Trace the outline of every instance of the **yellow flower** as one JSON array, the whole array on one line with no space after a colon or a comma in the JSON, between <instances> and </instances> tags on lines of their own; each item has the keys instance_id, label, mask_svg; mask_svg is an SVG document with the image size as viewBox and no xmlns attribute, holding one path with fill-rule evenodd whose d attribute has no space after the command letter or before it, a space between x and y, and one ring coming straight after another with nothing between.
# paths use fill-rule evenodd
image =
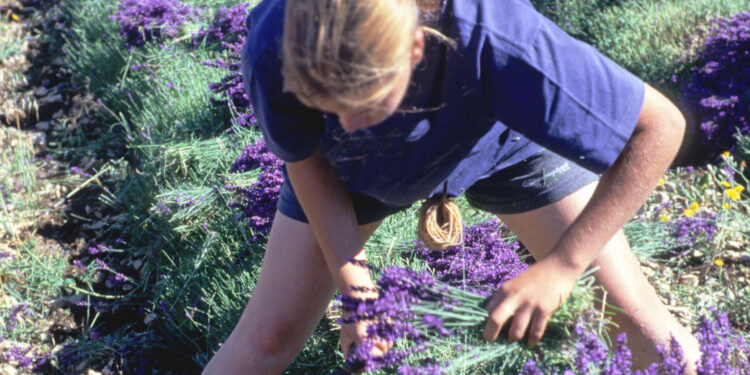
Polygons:
<instances>
[{"instance_id":1,"label":"yellow flower","mask_svg":"<svg viewBox=\"0 0 750 375\"><path fill-rule=\"evenodd\" d=\"M686 209L683 211L683 215L687 217L693 217L695 213L695 211L691 209Z\"/></svg>"},{"instance_id":2,"label":"yellow flower","mask_svg":"<svg viewBox=\"0 0 750 375\"><path fill-rule=\"evenodd\" d=\"M658 181L658 186L661 186L665 184L665 180L663 178Z\"/></svg>"},{"instance_id":3,"label":"yellow flower","mask_svg":"<svg viewBox=\"0 0 750 375\"><path fill-rule=\"evenodd\" d=\"M730 199L735 200L739 200L740 198L740 194L737 190L733 189L727 189L726 188L725 193Z\"/></svg>"},{"instance_id":4,"label":"yellow flower","mask_svg":"<svg viewBox=\"0 0 750 375\"><path fill-rule=\"evenodd\" d=\"M665 215L662 215L660 218L661 221L664 222L668 221L669 220L669 216Z\"/></svg>"},{"instance_id":5,"label":"yellow flower","mask_svg":"<svg viewBox=\"0 0 750 375\"><path fill-rule=\"evenodd\" d=\"M739 193L740 193L745 190L745 187L741 185L735 185L733 189Z\"/></svg>"},{"instance_id":6,"label":"yellow flower","mask_svg":"<svg viewBox=\"0 0 750 375\"><path fill-rule=\"evenodd\" d=\"M728 203L725 203L721 206L725 209L729 209L730 207Z\"/></svg>"},{"instance_id":7,"label":"yellow flower","mask_svg":"<svg viewBox=\"0 0 750 375\"><path fill-rule=\"evenodd\" d=\"M724 261L721 259L717 259L712 263L718 267L723 267L724 265Z\"/></svg>"},{"instance_id":8,"label":"yellow flower","mask_svg":"<svg viewBox=\"0 0 750 375\"><path fill-rule=\"evenodd\" d=\"M697 202L693 202L690 206L690 209L694 211L697 211L699 207L699 204Z\"/></svg>"},{"instance_id":9,"label":"yellow flower","mask_svg":"<svg viewBox=\"0 0 750 375\"><path fill-rule=\"evenodd\" d=\"M725 158L728 158L730 156L730 152L728 151L723 152L721 155L721 156Z\"/></svg>"},{"instance_id":10,"label":"yellow flower","mask_svg":"<svg viewBox=\"0 0 750 375\"><path fill-rule=\"evenodd\" d=\"M12 20L17 21L21 20L20 19L16 14L11 14L11 16Z\"/></svg>"},{"instance_id":11,"label":"yellow flower","mask_svg":"<svg viewBox=\"0 0 750 375\"><path fill-rule=\"evenodd\" d=\"M729 182L725 181L721 181L718 183L724 187L728 188L732 186L731 185Z\"/></svg>"}]
</instances>

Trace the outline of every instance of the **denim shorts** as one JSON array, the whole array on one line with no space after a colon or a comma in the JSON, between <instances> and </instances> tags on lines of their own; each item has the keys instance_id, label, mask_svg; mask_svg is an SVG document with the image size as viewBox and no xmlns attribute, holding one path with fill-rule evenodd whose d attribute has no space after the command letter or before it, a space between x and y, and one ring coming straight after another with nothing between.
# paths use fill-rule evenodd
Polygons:
<instances>
[{"instance_id":1,"label":"denim shorts","mask_svg":"<svg viewBox=\"0 0 750 375\"><path fill-rule=\"evenodd\" d=\"M548 150L542 149L537 153L517 163L502 169L488 177L479 180L465 191L465 197L473 207L496 214L510 214L530 211L558 201L599 179L599 175L587 170ZM351 193L358 224L362 225L381 220L392 214L406 209L411 206L390 206L370 196L357 193ZM282 185L277 209L286 216L302 222L308 222L300 204L290 184L286 179Z\"/></svg>"}]
</instances>

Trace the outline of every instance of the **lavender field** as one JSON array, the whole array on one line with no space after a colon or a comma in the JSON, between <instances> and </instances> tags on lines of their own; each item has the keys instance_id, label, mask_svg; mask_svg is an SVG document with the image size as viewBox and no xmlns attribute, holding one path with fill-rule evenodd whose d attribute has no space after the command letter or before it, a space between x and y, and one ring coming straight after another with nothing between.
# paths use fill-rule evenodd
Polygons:
<instances>
[{"instance_id":1,"label":"lavender field","mask_svg":"<svg viewBox=\"0 0 750 375\"><path fill-rule=\"evenodd\" d=\"M0 374L199 374L232 330L252 293L260 269L283 178L281 161L266 148L239 72L240 54L246 32L244 19L255 4L229 0L0 0ZM643 270L670 311L695 334L701 344L700 374L750 374L750 195L750 22L750 3L746 0L531 0L536 8L572 35L587 42L665 94L684 111L689 128L677 159L646 203L624 229ZM660 348L661 360L644 369L634 369L626 337L607 334L616 307L606 302L606 292L594 286L592 271L581 277L571 295L554 316L541 343L533 348L501 338L492 344L482 341L486 298L502 284L523 272L533 261L522 243L499 221L458 198L466 229L463 245L435 253L417 241L418 204L386 219L364 247L382 298L371 302L335 297L306 345L285 374L330 374L348 365L376 374L683 374L682 351L678 345ZM395 343L385 357L369 357L369 341L345 359L338 349L343 311L352 319L372 320L370 331Z\"/></svg>"}]
</instances>

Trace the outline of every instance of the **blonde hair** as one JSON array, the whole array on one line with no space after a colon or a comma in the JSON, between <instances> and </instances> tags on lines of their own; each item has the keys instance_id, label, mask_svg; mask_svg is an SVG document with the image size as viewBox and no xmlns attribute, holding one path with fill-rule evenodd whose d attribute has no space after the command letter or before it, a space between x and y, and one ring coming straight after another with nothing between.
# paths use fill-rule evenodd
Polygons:
<instances>
[{"instance_id":1,"label":"blonde hair","mask_svg":"<svg viewBox=\"0 0 750 375\"><path fill-rule=\"evenodd\" d=\"M284 90L294 93L300 101L309 106L316 107L330 103L352 109L365 109L372 108L390 93L396 83L399 72L409 69L413 37L417 26L418 10L414 0L287 0L282 45Z\"/></svg>"},{"instance_id":2,"label":"blonde hair","mask_svg":"<svg viewBox=\"0 0 750 375\"><path fill-rule=\"evenodd\" d=\"M442 8L442 0L413 0L287 0L286 4L282 45L282 72L285 91L291 92L305 105L315 108L336 106L354 110L374 109L391 92L398 81L399 73L411 68L411 57L415 32L419 28L426 34L436 37L452 47L454 42L435 29L419 23L420 7L424 12L434 14ZM453 203L444 198L428 200L421 211L419 237L430 247L443 249L460 243L463 231L461 218L457 208Z\"/></svg>"}]
</instances>

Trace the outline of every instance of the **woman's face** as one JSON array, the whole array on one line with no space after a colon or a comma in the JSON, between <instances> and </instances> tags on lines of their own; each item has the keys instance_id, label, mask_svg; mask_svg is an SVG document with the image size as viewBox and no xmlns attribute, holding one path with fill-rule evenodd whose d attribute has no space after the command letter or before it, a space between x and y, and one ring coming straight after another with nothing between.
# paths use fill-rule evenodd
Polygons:
<instances>
[{"instance_id":1,"label":"woman's face","mask_svg":"<svg viewBox=\"0 0 750 375\"><path fill-rule=\"evenodd\" d=\"M381 122L390 116L397 110L405 95L410 81L411 71L419 62L422 58L424 46L424 36L422 30L419 28L415 34L413 46L410 60L412 69L405 69L401 71L396 79L396 83L393 88L375 108L364 110L354 110L342 107L318 108L326 112L337 114L340 123L346 132L352 132L359 129L363 129L372 126Z\"/></svg>"}]
</instances>

